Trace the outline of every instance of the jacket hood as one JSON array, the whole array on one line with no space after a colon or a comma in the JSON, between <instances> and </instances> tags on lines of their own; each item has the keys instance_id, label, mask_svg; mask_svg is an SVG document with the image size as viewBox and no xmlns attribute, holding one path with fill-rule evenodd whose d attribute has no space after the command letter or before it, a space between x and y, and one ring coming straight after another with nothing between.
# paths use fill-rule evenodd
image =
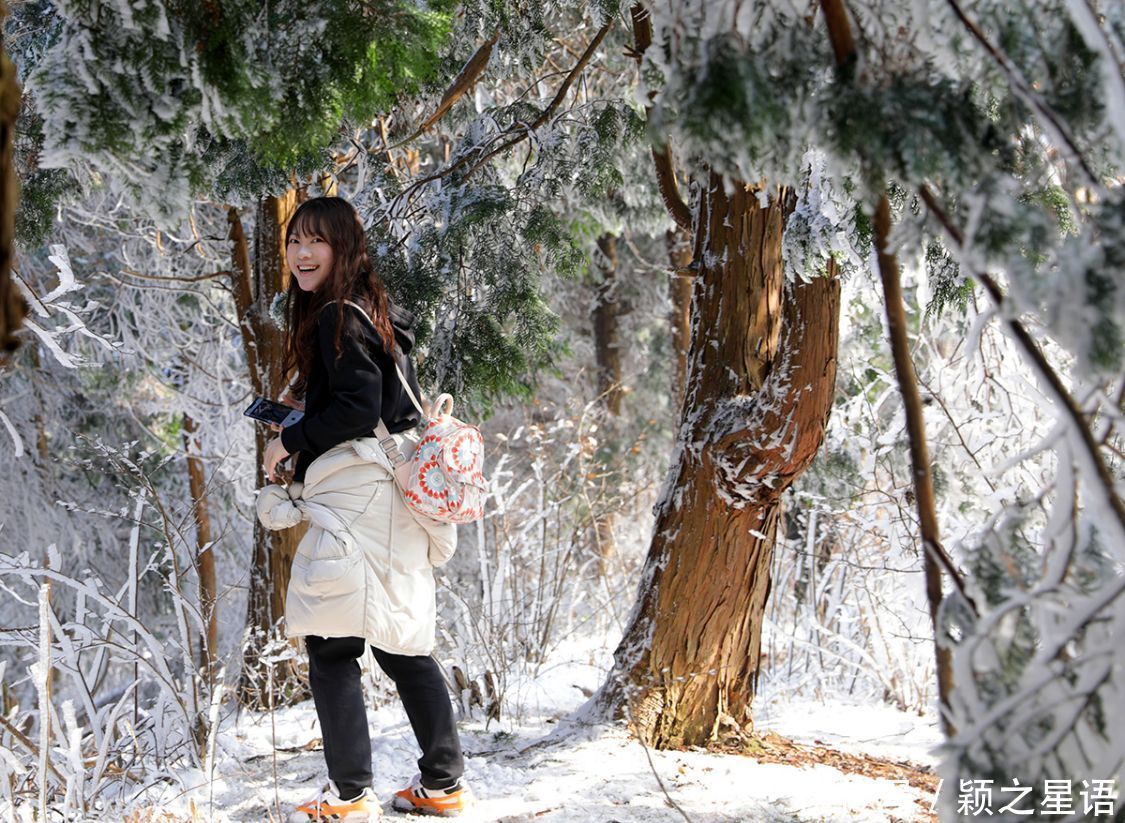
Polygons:
<instances>
[{"instance_id":1,"label":"jacket hood","mask_svg":"<svg viewBox=\"0 0 1125 823\"><path fill-rule=\"evenodd\" d=\"M416 323L416 318L414 314L391 301L390 306L390 317L395 336L396 342L404 355L408 355L412 351L415 342L414 327Z\"/></svg>"},{"instance_id":2,"label":"jacket hood","mask_svg":"<svg viewBox=\"0 0 1125 823\"><path fill-rule=\"evenodd\" d=\"M408 355L414 347L415 340L414 327L416 323L416 318L414 314L389 300L389 312L396 343L404 355ZM323 311L334 303L330 302L322 306L319 311Z\"/></svg>"}]
</instances>

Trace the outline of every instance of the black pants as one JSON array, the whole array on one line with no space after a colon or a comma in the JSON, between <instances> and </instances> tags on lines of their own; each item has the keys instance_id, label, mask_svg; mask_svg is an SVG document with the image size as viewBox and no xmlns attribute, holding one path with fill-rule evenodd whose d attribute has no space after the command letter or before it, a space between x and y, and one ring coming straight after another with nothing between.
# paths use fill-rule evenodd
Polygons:
<instances>
[{"instance_id":1,"label":"black pants","mask_svg":"<svg viewBox=\"0 0 1125 823\"><path fill-rule=\"evenodd\" d=\"M371 747L358 658L364 653L365 641L357 637L327 638L308 636L305 641L309 659L309 680L321 729L328 774L343 799L350 799L372 784ZM395 683L422 753L418 763L423 785L429 788L447 788L455 784L463 773L463 759L449 694L435 660L429 656L407 656L388 653L372 647L373 654L380 667Z\"/></svg>"}]
</instances>

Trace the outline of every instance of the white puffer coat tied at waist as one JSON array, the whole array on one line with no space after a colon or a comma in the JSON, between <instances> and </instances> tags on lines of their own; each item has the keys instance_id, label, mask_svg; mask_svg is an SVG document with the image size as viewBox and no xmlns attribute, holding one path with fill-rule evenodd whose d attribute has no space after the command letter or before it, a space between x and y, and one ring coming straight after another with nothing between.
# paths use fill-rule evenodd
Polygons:
<instances>
[{"instance_id":1,"label":"white puffer coat tied at waist","mask_svg":"<svg viewBox=\"0 0 1125 823\"><path fill-rule=\"evenodd\" d=\"M308 467L304 482L263 487L256 502L259 520L267 529L282 530L307 519L311 526L296 550L286 598L285 620L287 636L361 637L380 650L403 655L428 655L434 650L436 606L433 568L448 562L456 546L456 525L417 517L410 511L392 477L390 463L375 437L344 442L314 460ZM413 443L402 435L395 436L407 453Z\"/></svg>"}]
</instances>

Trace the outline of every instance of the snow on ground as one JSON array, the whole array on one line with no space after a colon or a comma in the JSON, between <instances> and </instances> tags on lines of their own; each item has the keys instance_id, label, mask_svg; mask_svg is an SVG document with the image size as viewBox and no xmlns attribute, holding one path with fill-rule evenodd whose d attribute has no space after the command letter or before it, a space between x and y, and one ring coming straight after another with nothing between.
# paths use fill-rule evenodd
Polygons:
<instances>
[{"instance_id":1,"label":"snow on ground","mask_svg":"<svg viewBox=\"0 0 1125 823\"><path fill-rule=\"evenodd\" d=\"M820 702L809 700L782 701L775 698L767 705L755 708L755 731L773 731L800 743L814 743L851 753L861 753L892 759L906 759L918 764L937 768L937 758L932 752L944 740L937 718L932 713L922 717L915 714L902 712L888 705L864 705L844 701Z\"/></svg>"},{"instance_id":2,"label":"snow on ground","mask_svg":"<svg viewBox=\"0 0 1125 823\"><path fill-rule=\"evenodd\" d=\"M917 819L919 792L899 783L846 774L827 766L800 767L756 762L748 757L698 751L648 752L620 726L582 724L574 719L587 696L601 681L610 660L607 651L576 643L560 650L537 675L508 683L512 717L486 726L479 718L462 725L468 780L479 800L474 809L461 818L467 822L525 823L683 821L685 817L668 803L669 796L694 823L726 821L908 821ZM185 808L190 795L204 821L273 821L316 790L324 778L322 751L300 749L320 737L311 701L272 714L246 714L229 720L219 735L220 752L211 786L202 773L180 776L197 790L162 799L163 809ZM888 708L802 702L776 706L761 719L771 731L836 747L925 762L938 733L917 718ZM376 793L384 803L416 772L414 740L402 709L393 701L370 712ZM410 819L388 811L387 818Z\"/></svg>"}]
</instances>

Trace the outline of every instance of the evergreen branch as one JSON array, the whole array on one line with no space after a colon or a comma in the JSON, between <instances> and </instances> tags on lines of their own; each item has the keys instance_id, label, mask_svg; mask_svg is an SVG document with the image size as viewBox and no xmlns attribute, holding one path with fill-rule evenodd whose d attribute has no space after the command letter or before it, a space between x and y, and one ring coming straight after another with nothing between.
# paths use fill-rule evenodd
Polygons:
<instances>
[{"instance_id":1,"label":"evergreen branch","mask_svg":"<svg viewBox=\"0 0 1125 823\"><path fill-rule=\"evenodd\" d=\"M410 136L399 142L381 149L379 153L387 152L411 142L426 132L442 119L447 112L469 91L473 88L487 67L493 48L499 37L499 30L491 38L481 45L465 65L444 94L437 108Z\"/></svg>"},{"instance_id":2,"label":"evergreen branch","mask_svg":"<svg viewBox=\"0 0 1125 823\"><path fill-rule=\"evenodd\" d=\"M1106 88L1106 107L1110 124L1117 133L1122 146L1125 147L1125 66L1117 53L1109 36L1099 21L1099 14L1092 6L1090 0L1066 0L1066 4L1073 22L1091 50L1097 52L1103 64L1103 75Z\"/></svg>"},{"instance_id":3,"label":"evergreen branch","mask_svg":"<svg viewBox=\"0 0 1125 823\"><path fill-rule=\"evenodd\" d=\"M468 178L481 166L494 156L523 141L549 121L561 105L573 84L592 58L597 48L607 35L613 24L612 18L597 33L571 71L564 80L552 101L533 123L518 136L487 153L465 173Z\"/></svg>"},{"instance_id":4,"label":"evergreen branch","mask_svg":"<svg viewBox=\"0 0 1125 823\"><path fill-rule=\"evenodd\" d=\"M1103 493L1105 502L1114 515L1122 535L1125 535L1125 502L1116 492L1113 478L1084 415L1077 402L1065 386L1058 374L1050 365L1040 347L1021 322L1005 314L1006 296L994 277L986 272L974 270L966 255L961 254L961 261L971 276L982 282L1000 313L1002 320L1031 363L1048 390L1048 394L1060 405L1072 422ZM966 241L963 234L929 188L923 184L918 191L922 200L960 252L964 251Z\"/></svg>"},{"instance_id":5,"label":"evergreen branch","mask_svg":"<svg viewBox=\"0 0 1125 823\"><path fill-rule=\"evenodd\" d=\"M977 41L1005 75L1016 94L1030 109L1038 114L1041 121L1057 142L1067 149L1082 171L1089 185L1101 193L1103 188L1096 174L1089 165L1063 121L1055 111L1032 89L1027 81L1004 53L989 41L986 35L972 19L968 17L957 0L946 0L956 17Z\"/></svg>"},{"instance_id":6,"label":"evergreen branch","mask_svg":"<svg viewBox=\"0 0 1125 823\"><path fill-rule=\"evenodd\" d=\"M591 60L595 52L607 35L613 24L612 19L599 29L581 57L569 73L550 103L531 124L521 126L517 135L486 152L464 172L464 177L468 178L492 158L530 137L532 133L547 123L554 115L565 99L572 85ZM422 187L428 183L444 178L463 168L473 161L474 154L469 152L446 167L414 182L395 198L395 202L408 199ZM511 128L499 135L497 139L513 134L517 129Z\"/></svg>"},{"instance_id":7,"label":"evergreen branch","mask_svg":"<svg viewBox=\"0 0 1125 823\"><path fill-rule=\"evenodd\" d=\"M666 209L676 224L684 230L690 232L692 228L692 214L680 193L676 177L673 157L670 146L666 142L661 145L654 144L651 149L659 190ZM640 66L645 52L652 43L653 35L651 13L638 2L631 9L634 38L634 46L630 53ZM650 102L645 106L646 126L651 120L652 105L650 93Z\"/></svg>"},{"instance_id":8,"label":"evergreen branch","mask_svg":"<svg viewBox=\"0 0 1125 823\"><path fill-rule=\"evenodd\" d=\"M1028 665L1029 670L1036 662L1054 661L1064 650L1067 643L1090 625L1100 619L1099 615L1111 604L1125 593L1125 581L1118 578L1114 585L1109 585L1098 591L1092 601L1088 600L1084 610L1068 620L1056 639L1050 645L1037 649L1034 658ZM965 745L981 736L984 731L1015 710L1024 702L1046 689L1058 685L1060 674L1051 667L1040 667L1038 675L1034 681L988 707L988 711L971 726L963 731L960 738L952 742L956 745ZM1016 608L1026 605L1027 598L1004 604L990 614L987 630L994 629L1000 617ZM978 633L971 639L979 642L987 637L984 633Z\"/></svg>"}]
</instances>

